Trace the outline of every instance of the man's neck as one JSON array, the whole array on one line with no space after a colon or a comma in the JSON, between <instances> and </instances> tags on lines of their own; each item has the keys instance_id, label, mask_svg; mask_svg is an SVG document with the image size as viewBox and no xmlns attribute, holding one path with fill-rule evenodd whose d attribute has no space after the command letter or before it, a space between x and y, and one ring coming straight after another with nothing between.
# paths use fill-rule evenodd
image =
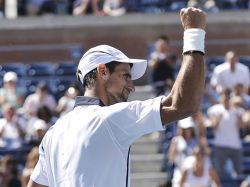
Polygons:
<instances>
[{"instance_id":1,"label":"man's neck","mask_svg":"<svg viewBox=\"0 0 250 187\"><path fill-rule=\"evenodd\" d=\"M102 92L99 91L98 93L98 90L92 89L86 89L84 95L84 96L91 97L95 97L101 100L104 105L107 105L107 102L104 101L107 101L103 98L105 98L102 93Z\"/></svg>"}]
</instances>

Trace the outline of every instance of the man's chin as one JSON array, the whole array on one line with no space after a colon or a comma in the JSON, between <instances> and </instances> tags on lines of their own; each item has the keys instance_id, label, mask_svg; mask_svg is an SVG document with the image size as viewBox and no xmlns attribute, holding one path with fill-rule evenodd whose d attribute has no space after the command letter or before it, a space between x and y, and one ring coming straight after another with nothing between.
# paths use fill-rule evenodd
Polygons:
<instances>
[{"instance_id":1,"label":"man's chin","mask_svg":"<svg viewBox=\"0 0 250 187\"><path fill-rule=\"evenodd\" d=\"M120 98L118 102L120 103L121 102L127 102L128 100L128 98Z\"/></svg>"},{"instance_id":2,"label":"man's chin","mask_svg":"<svg viewBox=\"0 0 250 187\"><path fill-rule=\"evenodd\" d=\"M114 98L110 100L110 105L123 102L127 102L128 100L128 98L122 97L116 98L112 97Z\"/></svg>"}]
</instances>

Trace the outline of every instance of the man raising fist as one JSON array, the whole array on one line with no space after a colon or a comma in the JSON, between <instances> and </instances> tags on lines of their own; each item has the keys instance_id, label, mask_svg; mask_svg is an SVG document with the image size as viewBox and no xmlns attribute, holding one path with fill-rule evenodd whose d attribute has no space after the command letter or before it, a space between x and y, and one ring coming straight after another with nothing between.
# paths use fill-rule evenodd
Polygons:
<instances>
[{"instance_id":1,"label":"man raising fist","mask_svg":"<svg viewBox=\"0 0 250 187\"><path fill-rule=\"evenodd\" d=\"M194 8L181 9L180 16L184 31L183 62L175 83L169 95L158 97L144 101L138 101L126 102L130 93L135 90L132 80L138 79L144 74L147 64L146 60L129 58L119 50L107 45L100 45L90 49L83 56L78 65L77 76L85 91L84 96L77 97L74 110L58 120L56 124L48 130L39 148L39 160L32 174L28 187L41 187L45 186L58 187L130 187L130 179L129 168L130 164L129 154L131 144L142 135L161 130L171 122L184 118L196 112L199 108L200 100L203 92L204 82L204 59L205 19L205 15L201 10Z\"/></svg>"}]
</instances>

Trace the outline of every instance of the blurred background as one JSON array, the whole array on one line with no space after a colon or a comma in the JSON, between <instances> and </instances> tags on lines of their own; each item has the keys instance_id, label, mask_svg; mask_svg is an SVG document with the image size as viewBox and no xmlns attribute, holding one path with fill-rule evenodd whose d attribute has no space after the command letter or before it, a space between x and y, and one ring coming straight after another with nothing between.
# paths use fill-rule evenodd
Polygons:
<instances>
[{"instance_id":1,"label":"blurred background","mask_svg":"<svg viewBox=\"0 0 250 187\"><path fill-rule=\"evenodd\" d=\"M53 125L58 118L71 110L76 96L82 94L83 90L76 80L75 74L78 63L83 53L94 45L105 44L111 45L121 50L130 57L148 59L149 66L145 75L140 79L135 81L136 92L131 95L130 100L143 100L164 94L168 94L174 82L182 61L183 31L179 16L179 12L181 8L192 6L203 9L207 14L206 45L205 63L207 67L206 80L206 85L200 111L190 118L169 125L165 132L154 133L141 138L132 146L131 165L131 187L140 187L180 186L182 179L187 187L196 184L201 187L214 185L226 187L248 186L250 182L250 144L249 140L250 118L250 98L249 94L250 76L249 72L250 62L250 0L0 0L0 184L4 187L25 187L30 174L38 158L38 151L37 147L49 127ZM198 154L204 157L200 162ZM185 159L192 163L187 166Z\"/></svg>"}]
</instances>

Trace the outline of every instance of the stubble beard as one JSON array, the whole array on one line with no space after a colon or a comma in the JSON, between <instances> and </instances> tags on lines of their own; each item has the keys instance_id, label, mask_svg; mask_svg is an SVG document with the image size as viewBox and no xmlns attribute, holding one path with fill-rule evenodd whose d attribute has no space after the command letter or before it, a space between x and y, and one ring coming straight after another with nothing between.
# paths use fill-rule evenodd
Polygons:
<instances>
[{"instance_id":1,"label":"stubble beard","mask_svg":"<svg viewBox=\"0 0 250 187\"><path fill-rule=\"evenodd\" d=\"M125 96L124 91L125 93L125 88L124 88L121 93L118 94L108 93L108 96L110 105L122 102L127 102L128 99L129 98Z\"/></svg>"}]
</instances>

